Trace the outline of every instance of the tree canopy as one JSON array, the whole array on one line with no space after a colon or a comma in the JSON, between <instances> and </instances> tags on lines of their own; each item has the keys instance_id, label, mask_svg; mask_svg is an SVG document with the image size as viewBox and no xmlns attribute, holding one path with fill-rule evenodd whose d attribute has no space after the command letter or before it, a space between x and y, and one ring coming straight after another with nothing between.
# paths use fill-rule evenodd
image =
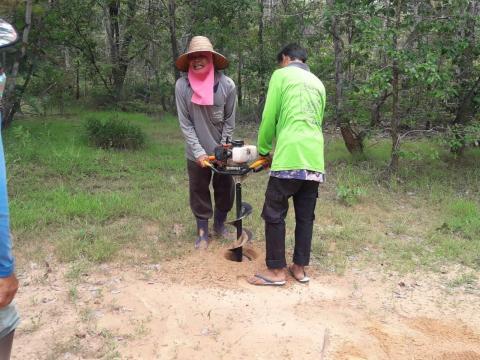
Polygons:
<instances>
[{"instance_id":1,"label":"tree canopy","mask_svg":"<svg viewBox=\"0 0 480 360\"><path fill-rule=\"evenodd\" d=\"M276 67L275 56L282 46L290 42L299 42L308 49L310 69L326 84L328 95L326 124L338 126L350 153L362 153L364 139L375 132L389 133L392 140L391 170L398 168L402 139L411 134L427 134L433 131L442 131L452 151L461 154L466 147L478 142L480 130L478 111L480 105L479 22L480 3L476 0L372 0L115 0L8 0L0 8L0 15L15 25L23 40L14 50L2 55L9 77L4 110L7 126L24 104L42 113L55 106L63 109L69 102L82 101L94 106L114 105L123 108L147 109L157 104L163 111L174 111L173 89L175 81L180 75L173 65L174 61L186 48L193 35L208 35L217 50L229 58L231 66L225 71L236 82L242 117L246 121L259 121L270 75Z\"/></svg>"}]
</instances>

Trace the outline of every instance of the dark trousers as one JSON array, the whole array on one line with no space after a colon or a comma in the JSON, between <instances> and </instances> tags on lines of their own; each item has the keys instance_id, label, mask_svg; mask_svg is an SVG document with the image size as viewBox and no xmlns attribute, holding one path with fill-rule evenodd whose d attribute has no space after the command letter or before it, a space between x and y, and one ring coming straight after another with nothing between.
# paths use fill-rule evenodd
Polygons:
<instances>
[{"instance_id":1,"label":"dark trousers","mask_svg":"<svg viewBox=\"0 0 480 360\"><path fill-rule=\"evenodd\" d=\"M227 212L231 210L234 200L234 185L233 178L228 175L220 175L212 172L208 167L204 168L200 167L196 162L187 159L187 167L189 179L189 189L190 205L193 213L197 219L206 220L211 218L213 214L211 196L209 187L211 180L214 194L215 207L222 212Z\"/></svg>"},{"instance_id":2,"label":"dark trousers","mask_svg":"<svg viewBox=\"0 0 480 360\"><path fill-rule=\"evenodd\" d=\"M10 358L14 335L15 330L13 330L7 335L0 339L0 360L9 360Z\"/></svg>"},{"instance_id":3,"label":"dark trousers","mask_svg":"<svg viewBox=\"0 0 480 360\"><path fill-rule=\"evenodd\" d=\"M305 266L309 264L311 247L313 224L315 217L314 213L318 194L318 189L319 183L314 181L291 179L283 179L270 177L266 192L262 216L265 221L266 249L266 264L268 268L275 269L280 269L286 267L285 250L285 219L289 208L288 199L293 196L296 223L295 230L295 243L293 261L295 264Z\"/></svg>"}]
</instances>

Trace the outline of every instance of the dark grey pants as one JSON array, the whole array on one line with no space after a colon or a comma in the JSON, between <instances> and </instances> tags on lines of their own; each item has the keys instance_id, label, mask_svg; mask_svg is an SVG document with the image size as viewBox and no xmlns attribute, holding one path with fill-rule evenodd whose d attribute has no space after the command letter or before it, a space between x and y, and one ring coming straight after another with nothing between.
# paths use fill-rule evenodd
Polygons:
<instances>
[{"instance_id":1,"label":"dark grey pants","mask_svg":"<svg viewBox=\"0 0 480 360\"><path fill-rule=\"evenodd\" d=\"M193 213L197 219L207 220L211 218L213 214L211 196L209 187L211 180L214 194L215 207L225 213L231 210L234 200L234 184L232 176L213 174L210 168L201 168L195 161L187 160L187 168L189 179L189 189L190 205Z\"/></svg>"},{"instance_id":2,"label":"dark grey pants","mask_svg":"<svg viewBox=\"0 0 480 360\"><path fill-rule=\"evenodd\" d=\"M307 266L310 259L311 245L315 208L318 195L318 189L319 183L314 181L290 179L281 179L270 176L266 192L262 216L265 221L266 251L266 264L268 268L275 269L280 269L286 267L285 250L285 219L289 208L288 199L293 196L296 223L295 230L295 245L294 249L293 262L298 265Z\"/></svg>"},{"instance_id":3,"label":"dark grey pants","mask_svg":"<svg viewBox=\"0 0 480 360\"><path fill-rule=\"evenodd\" d=\"M0 360L9 360L10 358L14 335L15 330L13 331L12 331L7 335L0 339Z\"/></svg>"}]
</instances>

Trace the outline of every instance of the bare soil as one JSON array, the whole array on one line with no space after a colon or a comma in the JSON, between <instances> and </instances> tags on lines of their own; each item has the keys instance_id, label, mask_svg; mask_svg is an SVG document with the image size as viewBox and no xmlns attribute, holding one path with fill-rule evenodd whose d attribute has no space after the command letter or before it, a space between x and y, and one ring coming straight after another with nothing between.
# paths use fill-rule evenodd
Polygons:
<instances>
[{"instance_id":1,"label":"bare soil","mask_svg":"<svg viewBox=\"0 0 480 360\"><path fill-rule=\"evenodd\" d=\"M302 285L290 277L285 287L255 287L248 284L246 278L262 267L264 255L258 248L258 258L251 262L236 263L225 259L225 250L217 245L205 252L193 252L184 258L157 264L131 266L125 269L117 264L100 265L81 274L77 284L65 277L68 267L63 265L28 264L19 275L22 286L16 300L23 319L15 338L13 359L242 359L466 359L480 359L480 293L477 286L452 288L446 285L459 269L453 268L443 273L419 273L404 276L373 265L367 269L351 269L342 277L310 269L311 284Z\"/></svg>"}]
</instances>

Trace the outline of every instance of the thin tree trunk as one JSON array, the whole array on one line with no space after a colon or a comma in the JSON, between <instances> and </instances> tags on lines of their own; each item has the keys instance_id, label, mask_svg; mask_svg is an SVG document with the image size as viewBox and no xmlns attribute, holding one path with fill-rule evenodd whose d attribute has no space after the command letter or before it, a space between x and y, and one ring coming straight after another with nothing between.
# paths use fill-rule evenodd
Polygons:
<instances>
[{"instance_id":1,"label":"thin tree trunk","mask_svg":"<svg viewBox=\"0 0 480 360\"><path fill-rule=\"evenodd\" d=\"M76 100L79 100L80 98L80 65L79 61L77 61L76 66L76 77L75 81L76 85L76 89L75 96Z\"/></svg>"},{"instance_id":2,"label":"thin tree trunk","mask_svg":"<svg viewBox=\"0 0 480 360\"><path fill-rule=\"evenodd\" d=\"M390 170L393 172L397 172L399 165L399 149L400 145L399 140L399 110L398 112L399 104L399 73L398 64L397 60L394 60L392 70L392 109L391 130L392 148L390 166Z\"/></svg>"},{"instance_id":3,"label":"thin tree trunk","mask_svg":"<svg viewBox=\"0 0 480 360\"><path fill-rule=\"evenodd\" d=\"M373 127L379 126L381 121L381 114L380 112L381 108L385 103L386 99L392 94L385 90L380 97L376 98L373 102L371 109L371 115L370 126Z\"/></svg>"},{"instance_id":4,"label":"thin tree trunk","mask_svg":"<svg viewBox=\"0 0 480 360\"><path fill-rule=\"evenodd\" d=\"M88 78L87 74L88 74L87 68L85 68L84 73L84 97L88 96L87 95L87 82Z\"/></svg>"},{"instance_id":5,"label":"thin tree trunk","mask_svg":"<svg viewBox=\"0 0 480 360\"><path fill-rule=\"evenodd\" d=\"M34 65L30 64L26 74L25 81L23 85L20 90L15 95L15 97L10 110L7 114L7 116L2 124L3 128L6 128L12 124L14 115L21 109L21 101L26 90L30 82L33 72L33 66Z\"/></svg>"},{"instance_id":6,"label":"thin tree trunk","mask_svg":"<svg viewBox=\"0 0 480 360\"><path fill-rule=\"evenodd\" d=\"M398 43L398 39L396 31L398 31L400 26L401 0L397 0L396 13L396 22L395 31L393 35L393 50L394 56L392 64L392 107L391 130L392 148L390 166L389 164L390 171L394 173L398 171L399 165L400 145L399 122L400 124L399 111L399 66L397 57Z\"/></svg>"},{"instance_id":7,"label":"thin tree trunk","mask_svg":"<svg viewBox=\"0 0 480 360\"><path fill-rule=\"evenodd\" d=\"M237 76L237 94L238 104L241 108L243 99L242 96L242 69L243 63L242 52L240 48L238 51L238 57Z\"/></svg>"},{"instance_id":8,"label":"thin tree trunk","mask_svg":"<svg viewBox=\"0 0 480 360\"><path fill-rule=\"evenodd\" d=\"M470 0L466 15L467 18L461 38L467 41L468 45L461 56L459 61L458 66L460 72L459 77L459 82L461 85L461 91L459 97L458 106L456 110L456 115L453 124L466 124L470 121L474 114L474 107L473 100L477 92L478 92L479 80L470 85L472 76L475 57L475 34L476 16L478 12L475 0Z\"/></svg>"},{"instance_id":9,"label":"thin tree trunk","mask_svg":"<svg viewBox=\"0 0 480 360\"><path fill-rule=\"evenodd\" d=\"M132 32L133 20L135 16L136 8L136 0L128 0L127 4L125 25L123 23L123 37L121 32L120 19L121 5L120 0L111 0L104 9L105 16L107 21L106 28L110 52L110 59L112 67L111 73L114 91L114 96L116 100L121 99L125 80L129 64L131 60L130 55L130 44L133 38Z\"/></svg>"},{"instance_id":10,"label":"thin tree trunk","mask_svg":"<svg viewBox=\"0 0 480 360\"><path fill-rule=\"evenodd\" d=\"M258 101L258 112L260 115L263 111L263 108L265 100L265 90L266 86L265 73L265 62L264 39L264 0L259 0L259 10L260 8L258 27L258 33L259 55L259 79L260 91Z\"/></svg>"},{"instance_id":11,"label":"thin tree trunk","mask_svg":"<svg viewBox=\"0 0 480 360\"><path fill-rule=\"evenodd\" d=\"M175 0L169 0L168 4L169 22L169 28L171 48L172 57L174 62L178 58L179 54L177 41L176 28L176 5ZM180 77L180 73L174 64L173 67L173 72L176 81Z\"/></svg>"},{"instance_id":12,"label":"thin tree trunk","mask_svg":"<svg viewBox=\"0 0 480 360\"><path fill-rule=\"evenodd\" d=\"M457 100L457 107L455 110L455 117L452 122L452 125L463 126L468 124L473 118L475 114L475 110L474 97L479 93L480 77L472 84L472 75L475 58L475 33L476 17L478 13L477 0L470 0L466 12L466 21L465 26L460 29L459 38L466 42L467 46L459 58L457 66L458 68L458 81L460 88ZM451 152L457 155L462 155L467 144L461 131L455 131L455 137L460 146L457 145L450 148Z\"/></svg>"},{"instance_id":13,"label":"thin tree trunk","mask_svg":"<svg viewBox=\"0 0 480 360\"><path fill-rule=\"evenodd\" d=\"M17 76L19 71L20 63L25 61L27 57L26 52L30 30L31 30L32 6L32 0L26 0L25 15L25 26L22 35L22 44L21 49L16 58L13 66L11 74L8 79L6 89L3 114L3 119L2 127L7 128L12 122L15 114L20 108L21 100L30 79L34 67L30 66L22 91L18 93L16 91L16 86Z\"/></svg>"}]
</instances>

